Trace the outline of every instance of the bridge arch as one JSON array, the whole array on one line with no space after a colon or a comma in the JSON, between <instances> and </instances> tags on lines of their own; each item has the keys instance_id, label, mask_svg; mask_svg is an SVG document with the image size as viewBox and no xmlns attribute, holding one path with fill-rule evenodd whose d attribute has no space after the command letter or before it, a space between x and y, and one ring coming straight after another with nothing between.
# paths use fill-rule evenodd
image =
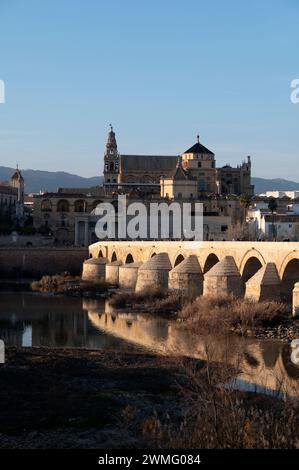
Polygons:
<instances>
[{"instance_id":1,"label":"bridge arch","mask_svg":"<svg viewBox=\"0 0 299 470\"><path fill-rule=\"evenodd\" d=\"M242 259L240 267L240 272L242 276L243 281L246 282L260 270L266 263L265 259L264 258L261 254L260 252L255 249L252 249L245 253L245 254L243 258Z\"/></svg>"},{"instance_id":2,"label":"bridge arch","mask_svg":"<svg viewBox=\"0 0 299 470\"><path fill-rule=\"evenodd\" d=\"M175 257L174 264L173 266L175 267L179 265L183 260L184 262L185 257L181 254L179 254Z\"/></svg>"},{"instance_id":3,"label":"bridge arch","mask_svg":"<svg viewBox=\"0 0 299 470\"><path fill-rule=\"evenodd\" d=\"M220 260L216 254L214 253L210 253L207 257L204 264L204 268L203 270L204 274L211 270Z\"/></svg>"},{"instance_id":4,"label":"bridge arch","mask_svg":"<svg viewBox=\"0 0 299 470\"><path fill-rule=\"evenodd\" d=\"M293 288L294 289L295 282L299 282L299 252L292 252L285 258L279 271L282 282L281 289L281 295L283 300L287 301L291 301Z\"/></svg>"},{"instance_id":5,"label":"bridge arch","mask_svg":"<svg viewBox=\"0 0 299 470\"><path fill-rule=\"evenodd\" d=\"M153 248L150 252L148 260L149 259L150 259L154 257L157 253L157 249Z\"/></svg>"},{"instance_id":6,"label":"bridge arch","mask_svg":"<svg viewBox=\"0 0 299 470\"><path fill-rule=\"evenodd\" d=\"M172 267L174 267L181 263L186 257L186 254L182 250L181 248L177 251L176 251L174 255L170 255L170 260Z\"/></svg>"},{"instance_id":7,"label":"bridge arch","mask_svg":"<svg viewBox=\"0 0 299 470\"><path fill-rule=\"evenodd\" d=\"M125 260L125 263L128 264L134 263L134 259L132 254L130 253L128 253Z\"/></svg>"}]
</instances>

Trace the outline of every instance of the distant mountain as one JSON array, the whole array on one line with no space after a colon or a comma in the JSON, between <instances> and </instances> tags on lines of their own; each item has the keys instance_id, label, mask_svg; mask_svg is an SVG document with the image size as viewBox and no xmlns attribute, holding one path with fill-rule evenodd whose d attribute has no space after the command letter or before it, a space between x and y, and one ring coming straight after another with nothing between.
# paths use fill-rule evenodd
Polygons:
<instances>
[{"instance_id":1,"label":"distant mountain","mask_svg":"<svg viewBox=\"0 0 299 470\"><path fill-rule=\"evenodd\" d=\"M101 185L103 181L103 177L101 176L91 177L87 178L65 172L54 172L34 170L28 169L30 170L21 170L25 180L25 187L26 193L36 193L41 190L56 191L58 187L67 187L74 188L91 187ZM252 182L255 186L255 193L262 193L273 190L299 190L299 183L282 179L268 179L253 177ZM0 181L8 180L13 174L15 170L14 168L0 166Z\"/></svg>"},{"instance_id":2,"label":"distant mountain","mask_svg":"<svg viewBox=\"0 0 299 470\"><path fill-rule=\"evenodd\" d=\"M278 178L276 179L267 179L255 177L253 177L252 182L255 186L255 192L256 194L265 193L266 191L285 190L291 190L289 191L299 190L299 183L292 181L287 180Z\"/></svg>"},{"instance_id":3,"label":"distant mountain","mask_svg":"<svg viewBox=\"0 0 299 470\"><path fill-rule=\"evenodd\" d=\"M50 192L56 192L58 187L71 187L77 188L98 186L98 185L102 184L103 178L99 176L87 178L64 172L54 172L34 170L28 169L30 170L21 170L25 181L25 189L26 193L36 193L42 190L46 190ZM16 169L0 166L0 181L9 180Z\"/></svg>"}]
</instances>

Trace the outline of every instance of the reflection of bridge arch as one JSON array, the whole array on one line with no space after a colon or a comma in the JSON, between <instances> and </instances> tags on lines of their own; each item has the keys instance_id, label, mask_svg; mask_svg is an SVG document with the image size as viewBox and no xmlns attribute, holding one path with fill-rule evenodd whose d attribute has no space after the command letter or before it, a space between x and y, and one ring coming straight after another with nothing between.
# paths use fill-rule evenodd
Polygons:
<instances>
[{"instance_id":1,"label":"reflection of bridge arch","mask_svg":"<svg viewBox=\"0 0 299 470\"><path fill-rule=\"evenodd\" d=\"M286 300L290 300L291 298L295 283L299 281L299 254L296 252L291 253L285 258L279 271L282 282L282 289L281 287L282 297Z\"/></svg>"},{"instance_id":2,"label":"reflection of bridge arch","mask_svg":"<svg viewBox=\"0 0 299 470\"><path fill-rule=\"evenodd\" d=\"M204 264L204 268L203 270L204 274L211 270L212 268L212 267L216 265L220 260L216 254L212 253L210 253L207 257L205 262Z\"/></svg>"},{"instance_id":3,"label":"reflection of bridge arch","mask_svg":"<svg viewBox=\"0 0 299 470\"><path fill-rule=\"evenodd\" d=\"M188 356L203 360L207 360L207 351L209 351L209 358L216 362L222 362L227 365L231 365L239 371L236 378L247 384L257 387L274 395L283 393L298 397L299 389L299 366L294 365L291 361L291 349L289 345L278 344L273 342L263 342L253 339L246 340L235 337L217 337L217 341L208 336L198 336L172 321L167 321L143 314L133 314L122 312L106 313L102 314L98 311L104 307L97 308L90 304L90 299L83 300L90 321L98 329L129 342L164 354Z\"/></svg>"},{"instance_id":4,"label":"reflection of bridge arch","mask_svg":"<svg viewBox=\"0 0 299 470\"><path fill-rule=\"evenodd\" d=\"M247 251L242 259L240 266L240 272L244 281L246 282L262 267L266 264L266 262L264 258L261 254L260 252L255 249L250 249L252 250Z\"/></svg>"}]
</instances>

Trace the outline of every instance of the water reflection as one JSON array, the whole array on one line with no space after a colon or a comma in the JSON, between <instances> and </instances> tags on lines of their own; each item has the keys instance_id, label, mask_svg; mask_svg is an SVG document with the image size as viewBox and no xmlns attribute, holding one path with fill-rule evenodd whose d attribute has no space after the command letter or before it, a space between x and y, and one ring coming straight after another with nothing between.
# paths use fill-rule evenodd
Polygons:
<instances>
[{"instance_id":1,"label":"water reflection","mask_svg":"<svg viewBox=\"0 0 299 470\"><path fill-rule=\"evenodd\" d=\"M105 313L97 311L96 304L85 301L82 306L88 311L89 320L100 330L153 350L162 354L176 354L194 357L201 359L219 362L236 367L240 372L235 380L236 386L249 390L255 390L282 395L299 396L299 367L294 365L291 361L291 349L289 345L276 341L264 341L252 339L243 339L236 336L199 336L175 322L155 318L141 314L133 314L117 313L108 305L105 309Z\"/></svg>"},{"instance_id":2,"label":"water reflection","mask_svg":"<svg viewBox=\"0 0 299 470\"><path fill-rule=\"evenodd\" d=\"M93 327L88 318L86 312L82 307L82 299L76 298L68 298L57 296L44 296L27 293L13 292L15 293L0 293L0 338L4 340L5 345L30 347L34 346L87 348L94 349L112 349L125 350L132 349L131 345L127 342L105 333L101 333ZM97 303L100 310L104 311L104 303Z\"/></svg>"},{"instance_id":3,"label":"water reflection","mask_svg":"<svg viewBox=\"0 0 299 470\"><path fill-rule=\"evenodd\" d=\"M164 354L176 354L225 363L236 366L240 372L237 377L238 386L243 386L247 389L278 391L293 396L299 396L299 367L292 364L290 346L280 342L268 341L244 340L237 337L198 336L173 321L168 321L148 315L115 312L108 304L94 300L74 298L40 296L27 293L0 293L0 338L4 340L6 345L60 347L71 347L125 351L149 350Z\"/></svg>"}]
</instances>

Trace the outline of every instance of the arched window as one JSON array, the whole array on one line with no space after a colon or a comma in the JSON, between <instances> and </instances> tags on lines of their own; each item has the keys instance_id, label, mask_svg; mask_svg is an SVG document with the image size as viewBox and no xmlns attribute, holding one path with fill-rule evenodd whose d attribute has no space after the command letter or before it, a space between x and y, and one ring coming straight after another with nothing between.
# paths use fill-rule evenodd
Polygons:
<instances>
[{"instance_id":1,"label":"arched window","mask_svg":"<svg viewBox=\"0 0 299 470\"><path fill-rule=\"evenodd\" d=\"M110 171L114 171L114 162L110 162L110 166L108 167L110 167Z\"/></svg>"},{"instance_id":2,"label":"arched window","mask_svg":"<svg viewBox=\"0 0 299 470\"><path fill-rule=\"evenodd\" d=\"M82 200L79 200L75 201L75 212L86 212L87 210L87 206L86 201Z\"/></svg>"},{"instance_id":3,"label":"arched window","mask_svg":"<svg viewBox=\"0 0 299 470\"><path fill-rule=\"evenodd\" d=\"M43 201L42 199L41 206L41 210L45 212L50 212L52 209L52 205L50 200L48 199L44 199Z\"/></svg>"},{"instance_id":4,"label":"arched window","mask_svg":"<svg viewBox=\"0 0 299 470\"><path fill-rule=\"evenodd\" d=\"M57 212L69 212L69 202L66 200L59 200L57 204Z\"/></svg>"}]
</instances>

